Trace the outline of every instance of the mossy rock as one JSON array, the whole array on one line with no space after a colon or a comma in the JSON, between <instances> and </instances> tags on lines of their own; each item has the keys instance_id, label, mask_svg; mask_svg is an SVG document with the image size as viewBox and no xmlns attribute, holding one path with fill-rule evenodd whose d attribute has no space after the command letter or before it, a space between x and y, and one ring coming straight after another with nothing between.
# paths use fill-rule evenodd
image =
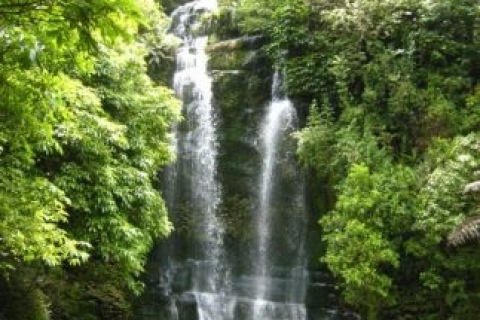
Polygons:
<instances>
[{"instance_id":1,"label":"mossy rock","mask_svg":"<svg viewBox=\"0 0 480 320\"><path fill-rule=\"evenodd\" d=\"M258 132L263 115L263 108L268 102L270 98L270 92L252 87L252 83L264 82L268 86L268 77L263 79L245 69L242 73L234 74L222 74L215 78L214 89L215 102L221 119L218 132L220 145L219 152L219 172L225 191L234 190L241 196L248 196L251 192L251 181L255 179L259 173L261 162L257 146Z\"/></svg>"},{"instance_id":2,"label":"mossy rock","mask_svg":"<svg viewBox=\"0 0 480 320\"><path fill-rule=\"evenodd\" d=\"M161 1L160 2L162 7L167 15L169 15L178 7L187 3L191 1L192 0L163 0Z\"/></svg>"},{"instance_id":3,"label":"mossy rock","mask_svg":"<svg viewBox=\"0 0 480 320\"><path fill-rule=\"evenodd\" d=\"M208 53L221 52L233 52L241 50L248 51L258 51L265 43L265 37L258 35L253 36L243 36L231 39L221 41L217 41L212 43L206 48Z\"/></svg>"},{"instance_id":4,"label":"mossy rock","mask_svg":"<svg viewBox=\"0 0 480 320\"><path fill-rule=\"evenodd\" d=\"M230 52L214 52L209 55L209 65L212 70L214 75L222 74L221 71L229 70L239 72L243 69L247 55L247 52L240 51L238 52Z\"/></svg>"},{"instance_id":5,"label":"mossy rock","mask_svg":"<svg viewBox=\"0 0 480 320\"><path fill-rule=\"evenodd\" d=\"M167 86L171 84L173 76L176 66L174 54L173 52L169 54L171 55L164 58L157 62L152 54L146 57L148 64L148 74L151 79L156 83Z\"/></svg>"}]
</instances>

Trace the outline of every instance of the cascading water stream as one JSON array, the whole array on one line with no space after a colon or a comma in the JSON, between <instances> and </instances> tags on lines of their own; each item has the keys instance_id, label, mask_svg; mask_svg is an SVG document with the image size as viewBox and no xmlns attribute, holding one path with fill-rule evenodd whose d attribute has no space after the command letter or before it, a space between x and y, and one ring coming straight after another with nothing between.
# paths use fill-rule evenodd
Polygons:
<instances>
[{"instance_id":1,"label":"cascading water stream","mask_svg":"<svg viewBox=\"0 0 480 320\"><path fill-rule=\"evenodd\" d=\"M199 320L220 320L223 313L224 305L222 298L226 293L228 286L228 278L224 255L224 229L220 220L217 216L217 210L220 200L220 189L216 179L217 142L214 112L212 102L212 81L207 70L207 57L205 50L208 39L206 35L200 35L202 26L200 19L202 14L216 9L217 5L216 1L208 0L198 0L179 7L172 13L173 27L173 33L183 41L176 54L177 68L174 77L174 87L177 94L184 102L185 127L182 133L178 132L178 143L179 165L183 174L188 176L189 188L188 192L191 210L200 217L195 231L199 236L193 265L191 292L195 298Z\"/></svg>"},{"instance_id":2,"label":"cascading water stream","mask_svg":"<svg viewBox=\"0 0 480 320\"><path fill-rule=\"evenodd\" d=\"M272 177L274 173L276 159L279 140L286 129L291 126L292 121L295 116L295 110L290 100L281 98L279 74L275 71L272 87L272 100L268 108L268 112L262 126L261 136L263 163L260 185L260 207L257 224L258 246L258 256L257 273L265 280L267 280L269 263L269 248L270 242L272 210L271 206L272 188ZM264 299L265 297L268 284L263 281L258 281L256 291L256 299Z\"/></svg>"},{"instance_id":3,"label":"cascading water stream","mask_svg":"<svg viewBox=\"0 0 480 320\"><path fill-rule=\"evenodd\" d=\"M272 294L271 290L275 287L275 274L274 270L276 262L273 251L279 249L274 246L275 241L273 233L278 231L272 229L278 224L273 221L278 219L277 209L273 204L274 194L277 182L275 177L283 174L279 162L285 161L285 152L291 152L291 150L282 150L282 144L297 127L297 120L296 111L291 101L282 94L282 77L278 71L274 73L272 88L272 98L262 125L261 136L261 143L263 162L260 183L259 205L258 216L256 220L257 247L254 251L257 256L255 269L257 277L254 290L254 295L257 302L253 306L253 319L272 319L299 320L306 319L306 313L303 300L305 294L306 282L303 222L305 212L304 201L303 182L298 173L291 178L289 184L301 181L290 195L298 212L286 219L284 223L294 223L294 232L300 235L289 234L285 237L293 237L295 243L282 249L290 260L290 264L285 268L288 274L283 276L285 284L283 288L284 294L280 302L270 302Z\"/></svg>"},{"instance_id":4,"label":"cascading water stream","mask_svg":"<svg viewBox=\"0 0 480 320\"><path fill-rule=\"evenodd\" d=\"M176 163L164 171L164 196L177 230L172 237L157 247L158 277L153 288L158 294L157 306L143 310L150 320L306 320L306 313L304 303L306 280L304 243L305 239L305 203L302 179L293 155L295 146L291 133L298 128L295 108L290 100L282 95L282 77L276 72L272 86L272 97L258 136L261 146L259 153L252 141L250 151L253 158L260 156L262 160L251 164L251 172L244 176L244 199L252 206L246 206L243 217L235 207L227 212L235 219L225 220L232 232L232 221L242 221L253 224L251 230L244 230L247 237L241 242L231 241L233 234L227 234L224 219L226 199L238 199L242 191L230 187L221 192L218 180L230 174L224 165L218 179L218 158L225 160L225 149L216 150L220 147L217 136L219 123L213 106L212 79L207 68L207 38L201 16L216 9L217 3L211 0L197 0L178 7L172 14L172 32L182 40L176 56L177 65L173 81L176 94L183 102L184 121L175 126L175 139ZM261 117L257 117L245 126L252 134ZM222 135L222 144L226 136ZM221 180L225 184L231 181Z\"/></svg>"}]
</instances>

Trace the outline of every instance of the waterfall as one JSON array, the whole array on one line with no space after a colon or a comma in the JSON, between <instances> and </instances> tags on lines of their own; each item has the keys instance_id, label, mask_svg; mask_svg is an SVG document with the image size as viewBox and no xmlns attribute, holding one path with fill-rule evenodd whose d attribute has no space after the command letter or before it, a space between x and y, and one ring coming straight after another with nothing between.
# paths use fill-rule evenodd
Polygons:
<instances>
[{"instance_id":1,"label":"waterfall","mask_svg":"<svg viewBox=\"0 0 480 320\"><path fill-rule=\"evenodd\" d=\"M202 25L200 21L202 14L216 9L216 1L208 0L199 0L182 5L172 13L173 27L173 33L183 41L176 54L177 67L174 77L174 88L178 96L183 102L184 107L183 112L185 121L183 130L177 132L178 145L177 146L179 171L186 177L182 182L189 185L186 192L189 196L188 202L192 211L197 216L199 221L195 227L196 239L196 249L192 263L191 294L194 298L197 309L197 313L200 320L221 320L225 305L223 299L228 289L228 272L225 264L223 239L224 235L224 229L222 223L217 215L217 210L220 200L220 187L216 180L216 172L217 144L215 115L212 103L212 81L207 70L207 57L205 50L208 39L206 35L202 35Z\"/></svg>"},{"instance_id":2,"label":"waterfall","mask_svg":"<svg viewBox=\"0 0 480 320\"><path fill-rule=\"evenodd\" d=\"M295 110L290 100L281 98L280 91L281 84L279 78L279 73L275 71L272 87L272 100L268 107L268 111L262 126L261 135L263 163L260 185L260 208L257 221L258 249L259 253L257 267L261 276L264 277L268 276L269 258L268 251L270 243L272 206L271 201L273 186L272 178L274 174L275 164L277 160L277 152L279 140L286 131L292 128L292 124L295 118ZM263 281L259 281L256 291L257 298L264 299L266 294L265 290L267 286Z\"/></svg>"},{"instance_id":3,"label":"waterfall","mask_svg":"<svg viewBox=\"0 0 480 320\"><path fill-rule=\"evenodd\" d=\"M276 70L273 78L272 89L272 97L260 130L261 150L263 161L259 185L259 207L256 220L256 238L253 261L257 279L255 283L254 294L256 302L253 306L253 319L272 319L299 320L306 319L306 311L303 303L306 287L306 261L304 244L305 230L305 212L304 185L302 177L298 171L292 154L291 133L298 128L296 111L291 101L283 93L282 75ZM278 283L280 279L282 294L278 294ZM293 241L285 242L289 238Z\"/></svg>"},{"instance_id":4,"label":"waterfall","mask_svg":"<svg viewBox=\"0 0 480 320\"><path fill-rule=\"evenodd\" d=\"M213 84L209 74L206 48L208 40L202 20L203 15L216 9L216 2L211 0L197 0L178 7L172 14L172 32L182 41L176 55L176 69L173 79L173 85L177 95L183 102L183 121L175 126L174 150L177 154L177 162L163 172L163 193L176 230L169 239L160 243L152 254L150 274L155 274L148 287L151 299L142 310L142 320L306 320L306 309L304 305L307 279L305 250L304 245L306 234L306 215L303 177L295 161L295 142L291 135L298 127L296 110L282 89L283 76L277 71L273 78L270 103L252 105L256 110L250 121L245 121L243 135L231 135L228 139L237 139L233 145L227 138L228 115L220 121L218 111L214 109ZM231 181L231 169L236 170L245 163L240 159L248 159L248 169L238 176L243 181ZM232 231L232 220L244 229L245 238L237 238L226 231ZM228 208L226 199L233 199L240 205ZM246 153L242 155L238 143L242 143ZM233 93L241 95L249 92L239 91ZM222 191L220 180L225 187Z\"/></svg>"}]
</instances>

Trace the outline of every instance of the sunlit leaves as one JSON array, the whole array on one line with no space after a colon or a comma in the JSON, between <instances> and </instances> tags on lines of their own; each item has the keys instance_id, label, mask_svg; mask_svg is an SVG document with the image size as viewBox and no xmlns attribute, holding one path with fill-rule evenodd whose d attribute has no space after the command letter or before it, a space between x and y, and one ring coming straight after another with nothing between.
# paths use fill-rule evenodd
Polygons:
<instances>
[{"instance_id":1,"label":"sunlit leaves","mask_svg":"<svg viewBox=\"0 0 480 320\"><path fill-rule=\"evenodd\" d=\"M99 89L105 108L113 119L122 122L128 123L126 134L129 140L130 156L135 163L151 174L161 165L165 163L170 157L168 143L168 124L179 117L179 105L172 97L172 92L165 88L155 86L146 74L141 73L146 68L142 53L146 50L140 43L130 46L124 46L115 50L109 50L105 48L97 66L97 70L92 80L99 84ZM148 156L136 157L144 152L148 152Z\"/></svg>"},{"instance_id":2,"label":"sunlit leaves","mask_svg":"<svg viewBox=\"0 0 480 320\"><path fill-rule=\"evenodd\" d=\"M168 128L179 116L178 104L170 90L156 85L147 75L146 56L157 46L162 49L167 20L152 0L58 1L30 1L24 3L6 0L0 6L1 25L0 38L0 121L0 270L0 277L5 269L22 268L26 262L32 266L60 267L65 264L94 266L100 270L85 276L85 281L102 281L120 290L129 289L138 293L141 286L138 280L149 249L156 238L167 235L172 227L167 217L165 205L160 194L154 187L157 170L171 159ZM117 269L114 276L106 272L113 266Z\"/></svg>"},{"instance_id":3,"label":"sunlit leaves","mask_svg":"<svg viewBox=\"0 0 480 320\"><path fill-rule=\"evenodd\" d=\"M403 234L409 231L414 221L415 207L415 179L412 171L405 167L385 165L372 172L364 165L352 165L347 177L340 187L338 199L334 210L323 217L320 221L325 233L324 239L327 245L327 253L324 260L335 275L338 276L345 289L345 298L354 305L368 308L374 306L386 305L391 302L391 294L392 276L383 270L388 270L388 266L399 267L400 263L399 258L401 250Z\"/></svg>"},{"instance_id":4,"label":"sunlit leaves","mask_svg":"<svg viewBox=\"0 0 480 320\"><path fill-rule=\"evenodd\" d=\"M32 177L18 170L3 170L0 176L0 249L3 257L0 261L0 270L9 266L16 267L19 262L27 262L41 261L50 266L57 266L65 261L75 265L86 261L89 247L88 243L75 240L63 229L59 227L58 223L66 223L68 216L66 210L69 200L60 189L45 179Z\"/></svg>"},{"instance_id":5,"label":"sunlit leaves","mask_svg":"<svg viewBox=\"0 0 480 320\"><path fill-rule=\"evenodd\" d=\"M101 258L96 268L101 267L100 261L115 265L119 273L123 273L122 282L114 285L131 288L138 292L139 284L137 277L142 270L146 255L155 238L167 235L172 227L167 217L165 205L158 191L154 189L153 184L157 170L171 159L168 130L170 123L179 117L179 107L170 90L156 86L146 74L145 56L148 52L142 43L132 42L109 46L100 45L94 72L82 81L64 81L59 87L71 88L61 97L65 104L73 108L68 114L67 120L56 131L64 150L61 164L57 170L54 180L71 198L72 217L69 230L78 238L93 244L94 256Z\"/></svg>"},{"instance_id":6,"label":"sunlit leaves","mask_svg":"<svg viewBox=\"0 0 480 320\"><path fill-rule=\"evenodd\" d=\"M476 290L463 285L464 278L472 274L457 270L467 270L476 276L478 272L477 256L466 248L461 253L445 251L445 240L452 230L464 230L475 237L478 201L463 192L464 185L478 178L478 152L470 147L479 143L470 133L479 129L478 96L479 7L477 0L421 0L380 1L374 0L281 1L269 12L272 22L258 29L269 37L268 53L285 67L290 95L310 103L316 100L306 127L297 134L299 160L318 175L314 179L326 184L327 194L322 194L319 199L328 198L323 207L334 207L321 220L327 248L326 262L344 286L344 294L351 303L368 308L367 304L376 307L379 299L384 304L401 291L435 287L436 293L422 291L419 296L437 301L427 305L433 310L445 302L451 309L433 318L446 318L456 312L463 315L465 305L474 307L474 294L464 294L462 290ZM381 252L383 247L398 259L396 264L386 255L384 264L362 251L370 246ZM353 263L362 259L372 262L368 269ZM399 292L392 284L409 280L413 285L401 284ZM369 310L368 317L374 318L375 311ZM452 270L458 271L457 279L451 275ZM367 295L375 298L365 303ZM369 283L366 278L379 280Z\"/></svg>"},{"instance_id":7,"label":"sunlit leaves","mask_svg":"<svg viewBox=\"0 0 480 320\"><path fill-rule=\"evenodd\" d=\"M327 252L323 260L327 263L334 274L341 279L341 283L345 288L345 297L348 302L358 306L368 307L370 303L382 305L382 301L388 300L389 292L392 283L392 279L386 275L379 272L379 267L389 264L393 266L399 266L398 255L391 247L388 240L384 239L380 232L371 229L364 223L356 219L352 219L347 222L342 231L328 234L325 239L328 244Z\"/></svg>"}]
</instances>

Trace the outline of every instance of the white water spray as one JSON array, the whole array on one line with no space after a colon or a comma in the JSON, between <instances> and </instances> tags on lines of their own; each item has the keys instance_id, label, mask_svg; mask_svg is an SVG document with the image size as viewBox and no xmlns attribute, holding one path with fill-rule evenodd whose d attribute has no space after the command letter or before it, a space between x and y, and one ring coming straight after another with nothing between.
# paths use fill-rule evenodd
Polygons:
<instances>
[{"instance_id":1,"label":"white water spray","mask_svg":"<svg viewBox=\"0 0 480 320\"><path fill-rule=\"evenodd\" d=\"M304 256L303 239L297 246L295 254L289 259L298 260L296 269L300 270L300 276L295 275L295 269L290 270L290 276L283 288L291 293L286 293L283 303L275 303L267 301L273 293L269 292L274 286L274 262L271 261L273 246L272 232L279 232L272 229L274 225L273 220L276 213L272 201L275 184L275 175L281 175L278 161L281 157L279 150L282 140L287 139L289 134L297 128L297 118L296 111L291 101L282 95L282 78L278 71L274 73L272 88L272 99L268 107L267 113L262 125L261 136L261 144L263 160L262 171L260 182L259 209L256 225L257 233L257 251L256 270L257 278L254 290L255 298L258 302L253 305L253 319L278 319L299 320L306 319L306 313L303 300L306 278L303 263ZM303 186L299 184L301 208L304 212ZM288 237L293 235L284 235Z\"/></svg>"},{"instance_id":2,"label":"white water spray","mask_svg":"<svg viewBox=\"0 0 480 320\"><path fill-rule=\"evenodd\" d=\"M172 14L175 35L183 41L176 54L177 68L174 78L174 87L177 94L184 102L184 116L188 131L180 138L181 142L179 149L185 169L190 176L190 202L195 214L199 216L201 220L197 228L199 246L196 260L193 264L192 294L196 300L197 312L200 320L223 320L224 308L223 300L228 287L227 272L224 256L224 228L216 213L220 200L220 189L216 179L217 140L216 133L216 124L212 101L212 80L207 71L207 57L205 50L208 40L207 36L201 34L202 23L200 21L202 14L217 9L217 1L207 0L200 0L185 4L176 9Z\"/></svg>"},{"instance_id":3,"label":"white water spray","mask_svg":"<svg viewBox=\"0 0 480 320\"><path fill-rule=\"evenodd\" d=\"M212 81L207 68L208 57L205 51L208 40L200 20L202 15L216 9L216 2L209 0L197 0L179 7L172 13L173 31L182 41L176 55L177 67L174 77L174 88L183 105L184 122L178 125L177 142L178 159L174 176L181 205L188 204L186 211L194 216L196 225L191 236L193 243L179 249L195 249L186 253L187 259L176 275L176 281L183 281L182 289L169 296L175 301L169 307L169 320L183 319L194 320L303 320L307 318L303 300L305 289L305 273L303 245L305 235L303 221L298 217L304 215L303 183L299 183L294 161L287 154L293 152L290 135L297 127L296 112L291 101L282 96L281 76L276 72L272 87L272 97L260 133L262 162L258 193L258 216L253 220L255 239L243 244L246 251L252 250L256 253L251 258L253 270L242 270L233 277L225 249L225 228L217 213L221 198L221 190L216 178L217 168L217 123L212 102ZM279 175L291 191L289 197L292 201L285 207L295 207L296 216L287 217L274 207L280 200L275 193L283 189L277 185ZM285 257L288 263L279 262L274 244L278 237L280 231ZM275 230L283 218L289 232ZM285 174L279 164L285 162L284 166L294 173ZM173 205L178 210L175 194L171 192ZM195 306L195 315L186 309ZM184 279L181 270L187 271Z\"/></svg>"}]
</instances>

